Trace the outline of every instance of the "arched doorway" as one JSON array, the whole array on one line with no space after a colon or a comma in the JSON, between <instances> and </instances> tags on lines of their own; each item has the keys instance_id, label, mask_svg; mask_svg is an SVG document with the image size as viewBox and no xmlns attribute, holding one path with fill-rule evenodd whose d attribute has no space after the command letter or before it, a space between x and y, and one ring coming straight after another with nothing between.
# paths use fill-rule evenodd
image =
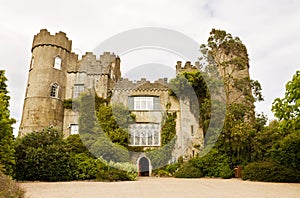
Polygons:
<instances>
[{"instance_id":1,"label":"arched doorway","mask_svg":"<svg viewBox=\"0 0 300 198\"><path fill-rule=\"evenodd\" d=\"M149 160L145 157L141 157L139 160L139 176L149 176L150 174L150 165Z\"/></svg>"}]
</instances>

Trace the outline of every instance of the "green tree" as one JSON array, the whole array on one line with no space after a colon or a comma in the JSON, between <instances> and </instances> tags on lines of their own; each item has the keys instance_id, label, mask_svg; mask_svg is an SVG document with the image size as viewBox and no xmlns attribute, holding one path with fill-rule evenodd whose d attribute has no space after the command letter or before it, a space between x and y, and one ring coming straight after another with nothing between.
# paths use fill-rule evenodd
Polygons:
<instances>
[{"instance_id":1,"label":"green tree","mask_svg":"<svg viewBox=\"0 0 300 198\"><path fill-rule=\"evenodd\" d=\"M277 118L282 121L282 129L286 131L293 130L299 130L300 128L300 70L298 70L293 77L291 81L290 81L286 84L286 88L285 97L281 99L280 98L276 98L273 103L272 110Z\"/></svg>"},{"instance_id":2,"label":"green tree","mask_svg":"<svg viewBox=\"0 0 300 198\"><path fill-rule=\"evenodd\" d=\"M130 158L128 150L117 141L115 145L110 138L110 134L114 135L113 133L115 129L114 127L116 122L112 116L112 112L108 106L104 105L103 106L99 105L99 109L98 113L95 109L95 105L97 108L97 104L95 104L95 98L92 93L88 93L80 95L79 110L79 133L82 140L85 145L94 156L98 158L100 157L108 162L112 161L117 162L128 162ZM98 121L96 114L101 118ZM104 112L100 116L100 112Z\"/></svg>"},{"instance_id":3,"label":"green tree","mask_svg":"<svg viewBox=\"0 0 300 198\"><path fill-rule=\"evenodd\" d=\"M174 137L175 139L176 133L176 120L177 116L176 113L168 113L167 111L167 114L164 119L163 124L161 131L161 142L162 146L167 145Z\"/></svg>"},{"instance_id":4,"label":"green tree","mask_svg":"<svg viewBox=\"0 0 300 198\"><path fill-rule=\"evenodd\" d=\"M71 157L70 151L63 139L61 133L52 128L47 128L42 131L38 132L34 132L27 135L21 138L18 138L15 146L16 152L16 177L18 180L43 181L61 181L72 180L73 178L72 170L75 169L75 164Z\"/></svg>"},{"instance_id":5,"label":"green tree","mask_svg":"<svg viewBox=\"0 0 300 198\"><path fill-rule=\"evenodd\" d=\"M14 156L14 150L13 143L14 139L13 134L13 128L12 126L15 122L15 120L10 117L10 112L8 108L9 106L9 102L10 98L8 94L7 87L6 83L7 79L5 76L5 72L4 70L0 70L0 164L4 165L6 175L7 174L12 175L15 163Z\"/></svg>"},{"instance_id":6,"label":"green tree","mask_svg":"<svg viewBox=\"0 0 300 198\"><path fill-rule=\"evenodd\" d=\"M170 95L175 96L180 100L188 100L190 105L191 110L196 119L199 119L200 126L204 128L204 133L206 132L209 125L211 106L210 96L206 82L204 77L205 73L199 70L200 71L185 72L178 74L175 78L170 80Z\"/></svg>"},{"instance_id":7,"label":"green tree","mask_svg":"<svg viewBox=\"0 0 300 198\"><path fill-rule=\"evenodd\" d=\"M220 76L223 80L224 86L226 106L226 116L223 129L216 145L222 152L227 154L230 158L231 167L248 160L252 157L248 153L250 152L252 144L253 144L251 138L255 132L255 128L253 126L255 122L254 107L254 102L262 100L261 87L258 81L250 80L248 72L249 64L249 60L246 46L242 42L238 37L234 37L225 31L213 29L212 30L206 44L201 45L200 50L203 56L199 60L205 60L207 65L202 69L210 75Z\"/></svg>"},{"instance_id":8,"label":"green tree","mask_svg":"<svg viewBox=\"0 0 300 198\"><path fill-rule=\"evenodd\" d=\"M110 105L102 104L96 112L98 121L101 128L104 132L110 139L112 142L126 147L128 146L128 128L129 124L133 123L135 116L132 114L130 112L123 104L118 104Z\"/></svg>"},{"instance_id":9,"label":"green tree","mask_svg":"<svg viewBox=\"0 0 300 198\"><path fill-rule=\"evenodd\" d=\"M273 159L287 167L291 168L298 171L298 174L300 174L300 170L299 166L300 160L300 102L300 71L298 70L293 77L291 81L286 84L286 88L285 97L281 99L280 98L276 98L273 103L272 110L277 118L279 118L280 122L279 128L280 136L280 140L274 144L271 150L271 155Z\"/></svg>"}]
</instances>

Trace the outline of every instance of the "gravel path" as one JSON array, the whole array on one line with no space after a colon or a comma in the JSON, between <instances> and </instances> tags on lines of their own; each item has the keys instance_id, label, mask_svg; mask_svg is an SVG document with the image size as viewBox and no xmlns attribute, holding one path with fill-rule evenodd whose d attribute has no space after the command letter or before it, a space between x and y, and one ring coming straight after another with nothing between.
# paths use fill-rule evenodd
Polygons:
<instances>
[{"instance_id":1,"label":"gravel path","mask_svg":"<svg viewBox=\"0 0 300 198\"><path fill-rule=\"evenodd\" d=\"M26 191L29 198L75 198L122 197L137 197L141 198L148 197L154 198L159 197L167 198L184 197L228 197L232 198L236 197L249 198L261 197L280 198L300 197L300 184L278 183L253 182L234 179L210 179L208 178L194 179L157 178L153 177L147 178L140 178L136 181L130 182L90 182L86 181L72 182L56 182L52 183L42 182L29 182L21 183L21 185Z\"/></svg>"}]
</instances>

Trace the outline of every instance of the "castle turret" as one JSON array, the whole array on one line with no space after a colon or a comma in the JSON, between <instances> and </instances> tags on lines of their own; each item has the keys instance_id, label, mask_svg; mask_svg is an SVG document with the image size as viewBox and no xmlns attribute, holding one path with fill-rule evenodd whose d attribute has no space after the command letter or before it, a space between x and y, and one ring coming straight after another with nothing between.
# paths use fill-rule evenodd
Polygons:
<instances>
[{"instance_id":1,"label":"castle turret","mask_svg":"<svg viewBox=\"0 0 300 198\"><path fill-rule=\"evenodd\" d=\"M20 136L30 132L37 131L49 126L52 126L61 131L63 124L63 103L65 96L67 68L71 58L71 50L72 42L67 38L65 33L61 32L51 35L46 29L42 29L38 34L34 36L31 52L32 52L32 58L29 71L26 93L24 102L22 118L19 133Z\"/></svg>"}]
</instances>

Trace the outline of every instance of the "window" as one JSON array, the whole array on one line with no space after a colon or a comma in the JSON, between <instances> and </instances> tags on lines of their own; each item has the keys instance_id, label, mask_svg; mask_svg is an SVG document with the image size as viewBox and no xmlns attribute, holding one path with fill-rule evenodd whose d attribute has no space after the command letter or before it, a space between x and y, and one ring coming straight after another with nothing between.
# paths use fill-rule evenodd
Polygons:
<instances>
[{"instance_id":1,"label":"window","mask_svg":"<svg viewBox=\"0 0 300 198\"><path fill-rule=\"evenodd\" d=\"M34 57L33 55L31 61L30 65L30 69L34 68L33 67L34 61Z\"/></svg>"},{"instance_id":2,"label":"window","mask_svg":"<svg viewBox=\"0 0 300 198\"><path fill-rule=\"evenodd\" d=\"M160 110L160 102L159 97L153 96L132 96L128 98L128 105L130 110Z\"/></svg>"},{"instance_id":3,"label":"window","mask_svg":"<svg viewBox=\"0 0 300 198\"><path fill-rule=\"evenodd\" d=\"M131 124L129 127L129 132L130 137L129 138L131 147L132 146L160 146L160 133L161 129L160 124L154 123L147 123L145 124Z\"/></svg>"},{"instance_id":4,"label":"window","mask_svg":"<svg viewBox=\"0 0 300 198\"><path fill-rule=\"evenodd\" d=\"M191 136L194 136L194 127L195 126L191 125Z\"/></svg>"},{"instance_id":5,"label":"window","mask_svg":"<svg viewBox=\"0 0 300 198\"><path fill-rule=\"evenodd\" d=\"M55 56L54 63L54 67L55 69L59 69L60 71L61 67L61 63L62 61L60 57L58 55L56 58Z\"/></svg>"},{"instance_id":6,"label":"window","mask_svg":"<svg viewBox=\"0 0 300 198\"><path fill-rule=\"evenodd\" d=\"M134 109L137 110L153 110L153 98L151 97L134 97Z\"/></svg>"},{"instance_id":7,"label":"window","mask_svg":"<svg viewBox=\"0 0 300 198\"><path fill-rule=\"evenodd\" d=\"M79 125L77 124L71 124L70 127L70 133L71 135L75 134L79 134Z\"/></svg>"},{"instance_id":8,"label":"window","mask_svg":"<svg viewBox=\"0 0 300 198\"><path fill-rule=\"evenodd\" d=\"M26 97L28 97L28 92L30 85L30 83L28 83L26 90Z\"/></svg>"},{"instance_id":9,"label":"window","mask_svg":"<svg viewBox=\"0 0 300 198\"><path fill-rule=\"evenodd\" d=\"M80 94L80 93L84 91L84 84L74 84L73 97L73 98L77 98Z\"/></svg>"},{"instance_id":10,"label":"window","mask_svg":"<svg viewBox=\"0 0 300 198\"><path fill-rule=\"evenodd\" d=\"M58 96L58 84L54 83L51 87L50 94L51 97L53 97L57 98Z\"/></svg>"}]
</instances>

